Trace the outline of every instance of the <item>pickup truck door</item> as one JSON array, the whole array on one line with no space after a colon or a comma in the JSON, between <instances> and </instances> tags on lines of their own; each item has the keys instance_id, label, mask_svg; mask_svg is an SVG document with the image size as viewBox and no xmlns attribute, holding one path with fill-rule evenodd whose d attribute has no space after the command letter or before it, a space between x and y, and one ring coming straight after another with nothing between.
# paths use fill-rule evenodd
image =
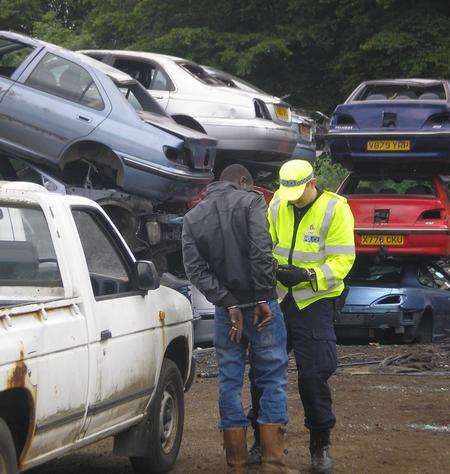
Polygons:
<instances>
[{"instance_id":1,"label":"pickup truck door","mask_svg":"<svg viewBox=\"0 0 450 474\"><path fill-rule=\"evenodd\" d=\"M32 61L19 78L3 97L0 110L0 136L14 153L40 162L49 160L56 165L63 151L73 142L90 134L109 114L111 106L107 98L103 98L95 78L85 68L66 59L44 50Z\"/></svg>"},{"instance_id":2,"label":"pickup truck door","mask_svg":"<svg viewBox=\"0 0 450 474\"><path fill-rule=\"evenodd\" d=\"M91 381L88 413L89 421L84 435L88 437L112 427L126 422L143 413L155 388L156 378L157 358L161 351L161 347L158 343L157 324L157 310L151 294L144 294L134 288L134 262L118 238L116 232L101 213L92 208L74 207L72 213L78 231L90 278L92 291L90 298L94 324L89 331L90 345L91 371L97 375Z\"/></svg>"}]
</instances>

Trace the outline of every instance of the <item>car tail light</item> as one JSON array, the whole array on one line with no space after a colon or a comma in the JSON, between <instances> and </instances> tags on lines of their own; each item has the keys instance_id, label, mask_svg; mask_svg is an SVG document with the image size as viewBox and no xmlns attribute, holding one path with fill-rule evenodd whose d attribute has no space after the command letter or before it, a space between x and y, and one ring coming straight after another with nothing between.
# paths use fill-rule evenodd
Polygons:
<instances>
[{"instance_id":1,"label":"car tail light","mask_svg":"<svg viewBox=\"0 0 450 474\"><path fill-rule=\"evenodd\" d=\"M423 211L419 218L419 219L426 220L442 219L443 217L443 213L444 209L431 209L429 210Z\"/></svg>"},{"instance_id":2,"label":"car tail light","mask_svg":"<svg viewBox=\"0 0 450 474\"><path fill-rule=\"evenodd\" d=\"M355 128L356 124L354 120L350 115L343 114L339 114L335 116L334 125L334 127L338 129L350 129Z\"/></svg>"},{"instance_id":3,"label":"car tail light","mask_svg":"<svg viewBox=\"0 0 450 474\"><path fill-rule=\"evenodd\" d=\"M402 303L401 302L401 295L389 295L391 296L384 297L374 303L377 305L398 304Z\"/></svg>"},{"instance_id":4,"label":"car tail light","mask_svg":"<svg viewBox=\"0 0 450 474\"><path fill-rule=\"evenodd\" d=\"M445 125L449 125L450 123L450 114L448 113L441 113L430 116L425 124L434 128L438 128L438 129Z\"/></svg>"},{"instance_id":5,"label":"car tail light","mask_svg":"<svg viewBox=\"0 0 450 474\"><path fill-rule=\"evenodd\" d=\"M190 153L189 150L185 149L181 149L169 146L163 146L163 150L165 155L170 161L174 162L188 166L189 164L189 156L187 156L187 152Z\"/></svg>"},{"instance_id":6,"label":"car tail light","mask_svg":"<svg viewBox=\"0 0 450 474\"><path fill-rule=\"evenodd\" d=\"M270 120L271 118L270 114L266 105L262 100L258 99L254 99L255 116L258 118L267 119L265 120Z\"/></svg>"}]
</instances>

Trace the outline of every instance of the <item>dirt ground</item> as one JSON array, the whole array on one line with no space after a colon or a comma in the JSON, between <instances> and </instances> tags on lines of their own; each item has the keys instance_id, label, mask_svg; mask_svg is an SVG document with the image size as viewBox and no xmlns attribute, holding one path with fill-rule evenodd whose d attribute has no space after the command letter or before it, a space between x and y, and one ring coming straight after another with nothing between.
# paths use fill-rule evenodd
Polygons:
<instances>
[{"instance_id":1,"label":"dirt ground","mask_svg":"<svg viewBox=\"0 0 450 474\"><path fill-rule=\"evenodd\" d=\"M358 364L339 368L331 383L338 422L333 434L332 453L335 459L336 473L449 473L450 467L450 343L425 346L339 346L339 364ZM214 354L211 350L198 353L198 376L186 399L186 412L185 429L182 447L174 474L199 472L219 474L226 471L220 435L216 428L218 412L216 402L217 384ZM65 474L84 473L113 474L133 472L126 458L116 458L111 453L111 440L107 440L34 470L33 474ZM308 434L303 425L303 415L298 396L295 366L291 360L288 385L290 419L286 441L288 450L287 461L290 467L302 473L308 472ZM359 365L360 361L386 360L386 357L396 357L412 353L405 365ZM247 406L249 398L247 383L243 397Z\"/></svg>"}]
</instances>

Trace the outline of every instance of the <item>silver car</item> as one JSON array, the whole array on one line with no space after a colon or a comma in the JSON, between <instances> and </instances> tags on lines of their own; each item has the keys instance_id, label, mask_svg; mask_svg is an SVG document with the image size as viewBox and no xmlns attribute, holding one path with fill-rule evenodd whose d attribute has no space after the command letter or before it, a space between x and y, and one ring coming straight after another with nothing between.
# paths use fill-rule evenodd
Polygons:
<instances>
[{"instance_id":1,"label":"silver car","mask_svg":"<svg viewBox=\"0 0 450 474\"><path fill-rule=\"evenodd\" d=\"M315 129L316 125L314 120L300 111L291 110L291 127L297 135L297 142L295 148L292 153L292 157L306 160L313 162L316 156ZM230 88L239 89L249 92L257 93L263 95L267 95L267 93L242 79L225 72L209 66L202 66L211 76L220 81L226 86ZM275 113L272 109L271 114Z\"/></svg>"},{"instance_id":2,"label":"silver car","mask_svg":"<svg viewBox=\"0 0 450 474\"><path fill-rule=\"evenodd\" d=\"M163 109L178 123L206 133L218 140L217 158L222 162L241 161L255 169L265 168L270 169L279 167L282 161L290 157L296 145L297 134L291 127L291 111L289 105L277 98L260 91L252 90L232 89L208 73L205 68L193 62L181 58L144 52L96 50L87 50L82 52L125 72L139 80L158 102Z\"/></svg>"},{"instance_id":3,"label":"silver car","mask_svg":"<svg viewBox=\"0 0 450 474\"><path fill-rule=\"evenodd\" d=\"M177 124L134 78L103 63L48 43L10 32L0 32L0 153L21 157L46 167L65 172L75 184L91 188L100 185L104 187L118 188L131 194L151 199L153 204L188 200L198 190L211 180L217 142L204 134Z\"/></svg>"}]
</instances>

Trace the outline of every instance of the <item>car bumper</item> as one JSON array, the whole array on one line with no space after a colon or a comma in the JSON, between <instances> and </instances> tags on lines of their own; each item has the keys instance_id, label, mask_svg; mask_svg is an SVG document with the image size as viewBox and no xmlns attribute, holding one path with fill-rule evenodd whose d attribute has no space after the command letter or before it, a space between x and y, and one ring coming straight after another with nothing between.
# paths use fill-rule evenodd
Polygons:
<instances>
[{"instance_id":1,"label":"car bumper","mask_svg":"<svg viewBox=\"0 0 450 474\"><path fill-rule=\"evenodd\" d=\"M217 158L232 156L236 153L241 159L250 158L257 156L259 161L276 161L291 157L296 145L298 136L296 132L288 125L285 126L276 124L268 120L258 119L224 119L220 118L212 119L205 119L199 118L198 120L204 128L208 135L218 139Z\"/></svg>"},{"instance_id":2,"label":"car bumper","mask_svg":"<svg viewBox=\"0 0 450 474\"><path fill-rule=\"evenodd\" d=\"M388 331L407 337L414 333L416 325L421 313L420 311L406 311L398 310L374 312L346 312L345 308L335 316L334 326L337 337L341 339L360 337L371 337L382 334Z\"/></svg>"},{"instance_id":3,"label":"car bumper","mask_svg":"<svg viewBox=\"0 0 450 474\"><path fill-rule=\"evenodd\" d=\"M402 235L404 240L404 244L400 246L383 246L384 250L393 255L407 255L409 254L435 256L450 255L450 231L448 227L444 228L413 228L405 228L401 229L397 228L392 229L386 226L381 230L370 228L355 228L355 240L356 250L358 253L375 254L380 251L380 246L370 245L362 245L362 235Z\"/></svg>"},{"instance_id":4,"label":"car bumper","mask_svg":"<svg viewBox=\"0 0 450 474\"><path fill-rule=\"evenodd\" d=\"M311 144L299 142L298 141L292 154L293 159L294 158L306 160L313 163L316 157L316 149L315 144L311 143Z\"/></svg>"},{"instance_id":5,"label":"car bumper","mask_svg":"<svg viewBox=\"0 0 450 474\"><path fill-rule=\"evenodd\" d=\"M331 132L327 134L325 138L329 145L331 154L336 161L344 163L349 162L361 163L370 161L375 162L389 162L391 161L409 163L425 159L429 162L442 163L450 164L450 132L394 132L388 133L384 131L382 132ZM367 151L367 142L370 140L410 140L410 151L383 152L375 151Z\"/></svg>"}]
</instances>

